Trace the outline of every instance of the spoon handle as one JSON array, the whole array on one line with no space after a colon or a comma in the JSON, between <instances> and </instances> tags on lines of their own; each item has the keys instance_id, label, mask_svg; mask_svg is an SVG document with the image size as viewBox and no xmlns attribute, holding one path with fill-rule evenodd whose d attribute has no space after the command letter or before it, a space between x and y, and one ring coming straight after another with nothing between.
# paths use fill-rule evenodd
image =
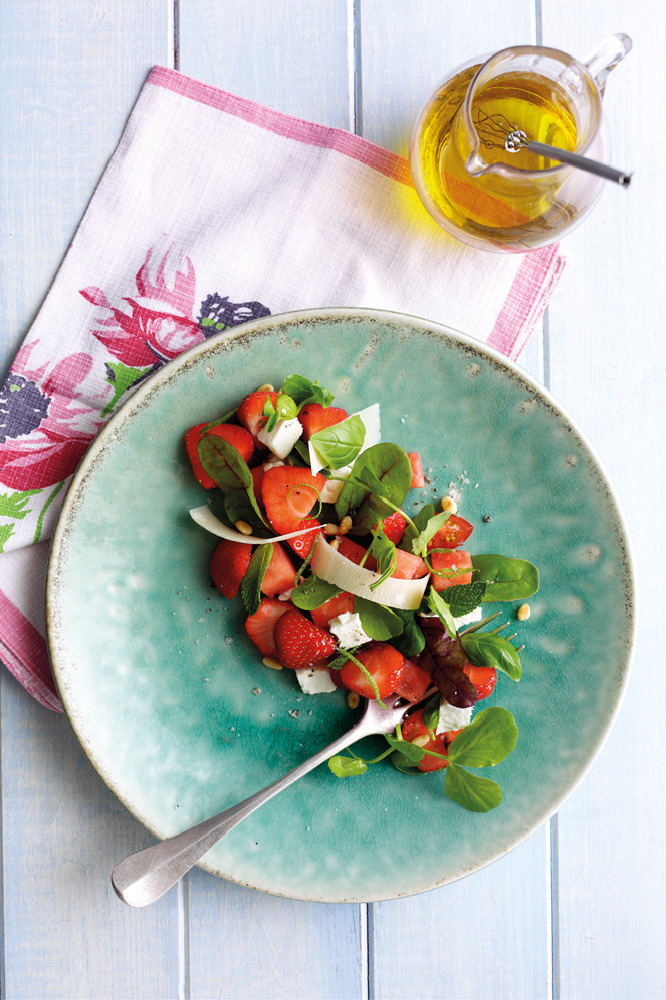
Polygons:
<instances>
[{"instance_id":1,"label":"spoon handle","mask_svg":"<svg viewBox=\"0 0 666 1000\"><path fill-rule=\"evenodd\" d=\"M567 163L573 166L619 184L625 188L629 186L632 175L612 167L602 162L588 158L572 152L535 141L529 141L526 146L529 151L545 157Z\"/></svg>"},{"instance_id":2,"label":"spoon handle","mask_svg":"<svg viewBox=\"0 0 666 1000\"><path fill-rule=\"evenodd\" d=\"M352 729L276 781L239 803L186 831L137 853L120 862L113 871L111 879L114 889L121 900L133 907L142 907L154 902L179 881L216 843L256 809L333 755L366 736L385 730L386 726L378 727L371 714L366 713Z\"/></svg>"}]
</instances>

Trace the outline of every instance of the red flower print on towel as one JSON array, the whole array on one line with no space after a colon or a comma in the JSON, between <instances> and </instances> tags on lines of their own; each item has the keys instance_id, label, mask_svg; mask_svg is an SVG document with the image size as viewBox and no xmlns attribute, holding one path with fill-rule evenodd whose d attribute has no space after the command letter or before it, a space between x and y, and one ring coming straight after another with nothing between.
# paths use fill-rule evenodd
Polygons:
<instances>
[{"instance_id":1,"label":"red flower print on towel","mask_svg":"<svg viewBox=\"0 0 666 1000\"><path fill-rule=\"evenodd\" d=\"M38 489L58 483L72 473L103 422L100 417L101 399L87 399L85 382L92 368L92 358L86 353L71 354L54 364L36 362L30 358L39 342L35 341L21 349L0 393L0 482L15 490ZM105 387L105 393L111 392L110 387Z\"/></svg>"},{"instance_id":2,"label":"red flower print on towel","mask_svg":"<svg viewBox=\"0 0 666 1000\"><path fill-rule=\"evenodd\" d=\"M121 300L126 304L123 308L116 308L99 287L89 287L81 290L82 296L101 309L94 328L91 332L108 350L124 364L133 368L145 368L171 359L205 338L194 316L195 302L195 273L191 260L175 250L172 245L157 263L153 260L154 248L149 249L135 279L138 294Z\"/></svg>"}]
</instances>

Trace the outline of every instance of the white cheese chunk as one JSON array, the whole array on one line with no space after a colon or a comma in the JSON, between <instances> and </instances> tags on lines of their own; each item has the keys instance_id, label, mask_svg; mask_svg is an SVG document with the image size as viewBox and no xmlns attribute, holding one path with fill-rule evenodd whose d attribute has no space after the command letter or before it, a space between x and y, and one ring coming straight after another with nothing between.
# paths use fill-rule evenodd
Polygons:
<instances>
[{"instance_id":1,"label":"white cheese chunk","mask_svg":"<svg viewBox=\"0 0 666 1000\"><path fill-rule=\"evenodd\" d=\"M468 614L454 619L457 629L481 620L482 618L482 611L480 606Z\"/></svg>"},{"instance_id":2,"label":"white cheese chunk","mask_svg":"<svg viewBox=\"0 0 666 1000\"><path fill-rule=\"evenodd\" d=\"M278 467L286 465L283 460L274 455L269 459L261 464L264 471L266 471L271 468Z\"/></svg>"},{"instance_id":3,"label":"white cheese chunk","mask_svg":"<svg viewBox=\"0 0 666 1000\"><path fill-rule=\"evenodd\" d=\"M440 714L438 724L436 730L436 734L452 731L456 731L470 725L473 707L465 708L459 708L451 705L443 701L440 708Z\"/></svg>"},{"instance_id":4,"label":"white cheese chunk","mask_svg":"<svg viewBox=\"0 0 666 1000\"><path fill-rule=\"evenodd\" d=\"M334 474L336 478L332 478L327 481L321 492L321 502L331 504L336 502L345 480L351 470L352 466L346 466L337 470L336 469Z\"/></svg>"},{"instance_id":5,"label":"white cheese chunk","mask_svg":"<svg viewBox=\"0 0 666 1000\"><path fill-rule=\"evenodd\" d=\"M345 649L350 649L354 647L365 643L371 641L371 636L368 636L362 628L360 616L356 613L347 612L330 620L328 626L330 631L338 640L340 648Z\"/></svg>"},{"instance_id":6,"label":"white cheese chunk","mask_svg":"<svg viewBox=\"0 0 666 1000\"><path fill-rule=\"evenodd\" d=\"M329 693L337 690L336 686L331 679L327 669L321 669L306 668L295 671L299 684L303 693L311 695Z\"/></svg>"},{"instance_id":7,"label":"white cheese chunk","mask_svg":"<svg viewBox=\"0 0 666 1000\"><path fill-rule=\"evenodd\" d=\"M279 459L284 459L292 449L296 441L300 438L303 428L298 418L286 419L279 419L272 431L268 432L262 428L257 435L257 439L269 448L272 453Z\"/></svg>"}]
</instances>

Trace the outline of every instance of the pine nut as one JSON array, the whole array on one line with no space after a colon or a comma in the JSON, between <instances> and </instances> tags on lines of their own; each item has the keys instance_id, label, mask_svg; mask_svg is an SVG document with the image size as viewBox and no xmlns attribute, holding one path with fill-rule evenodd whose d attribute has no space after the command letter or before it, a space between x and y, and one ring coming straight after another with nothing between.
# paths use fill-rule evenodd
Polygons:
<instances>
[{"instance_id":1,"label":"pine nut","mask_svg":"<svg viewBox=\"0 0 666 1000\"><path fill-rule=\"evenodd\" d=\"M262 661L265 666L271 669L278 670L284 669L281 663L272 657L265 656Z\"/></svg>"},{"instance_id":2,"label":"pine nut","mask_svg":"<svg viewBox=\"0 0 666 1000\"><path fill-rule=\"evenodd\" d=\"M242 520L237 520L235 524L236 529L241 533L248 536L252 534L252 527L246 522Z\"/></svg>"},{"instance_id":3,"label":"pine nut","mask_svg":"<svg viewBox=\"0 0 666 1000\"><path fill-rule=\"evenodd\" d=\"M430 742L430 738L429 734L425 734L416 737L410 741L412 744L422 748L426 746Z\"/></svg>"},{"instance_id":4,"label":"pine nut","mask_svg":"<svg viewBox=\"0 0 666 1000\"><path fill-rule=\"evenodd\" d=\"M340 543L340 539L337 537L335 537L328 543L333 550L337 551L339 548Z\"/></svg>"},{"instance_id":5,"label":"pine nut","mask_svg":"<svg viewBox=\"0 0 666 1000\"><path fill-rule=\"evenodd\" d=\"M324 525L324 532L328 535L337 535L340 531L339 526L333 523L328 523Z\"/></svg>"},{"instance_id":6,"label":"pine nut","mask_svg":"<svg viewBox=\"0 0 666 1000\"><path fill-rule=\"evenodd\" d=\"M352 527L352 519L348 514L342 518L339 528L339 533L344 535L348 533Z\"/></svg>"},{"instance_id":7,"label":"pine nut","mask_svg":"<svg viewBox=\"0 0 666 1000\"><path fill-rule=\"evenodd\" d=\"M256 392L274 392L274 386L268 383L265 383L257 388Z\"/></svg>"},{"instance_id":8,"label":"pine nut","mask_svg":"<svg viewBox=\"0 0 666 1000\"><path fill-rule=\"evenodd\" d=\"M360 697L358 693L354 692L349 692L347 698L348 704L351 709L356 709L360 703Z\"/></svg>"},{"instance_id":9,"label":"pine nut","mask_svg":"<svg viewBox=\"0 0 666 1000\"><path fill-rule=\"evenodd\" d=\"M529 604L525 603L519 607L517 611L516 616L519 621L525 621L529 619L531 611Z\"/></svg>"},{"instance_id":10,"label":"pine nut","mask_svg":"<svg viewBox=\"0 0 666 1000\"><path fill-rule=\"evenodd\" d=\"M443 512L447 512L454 515L456 514L458 509L455 500L448 496L444 496L441 501L441 507Z\"/></svg>"}]
</instances>

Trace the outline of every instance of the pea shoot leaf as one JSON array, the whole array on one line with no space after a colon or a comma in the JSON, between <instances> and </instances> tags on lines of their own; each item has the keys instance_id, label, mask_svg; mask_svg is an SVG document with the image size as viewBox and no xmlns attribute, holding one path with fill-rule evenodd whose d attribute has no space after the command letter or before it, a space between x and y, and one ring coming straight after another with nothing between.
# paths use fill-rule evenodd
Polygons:
<instances>
[{"instance_id":1,"label":"pea shoot leaf","mask_svg":"<svg viewBox=\"0 0 666 1000\"><path fill-rule=\"evenodd\" d=\"M444 525L450 516L450 512L442 512L438 514L430 517L418 536L413 539L411 551L415 554L422 557L426 554L428 544Z\"/></svg>"},{"instance_id":2,"label":"pea shoot leaf","mask_svg":"<svg viewBox=\"0 0 666 1000\"><path fill-rule=\"evenodd\" d=\"M328 761L328 767L336 776L341 778L359 775L365 773L368 768L366 761L359 757L351 757L343 754L331 757Z\"/></svg>"},{"instance_id":3,"label":"pea shoot leaf","mask_svg":"<svg viewBox=\"0 0 666 1000\"><path fill-rule=\"evenodd\" d=\"M498 706L493 706L479 712L469 726L465 727L453 741L449 749L449 760L470 767L481 767L492 766L501 762L512 752L516 744L518 732L513 716L508 710Z\"/></svg>"},{"instance_id":4,"label":"pea shoot leaf","mask_svg":"<svg viewBox=\"0 0 666 1000\"><path fill-rule=\"evenodd\" d=\"M471 773L453 763L449 763L446 769L445 791L448 797L457 802L468 810L478 812L486 812L498 806L503 798L499 785L491 780Z\"/></svg>"}]
</instances>

